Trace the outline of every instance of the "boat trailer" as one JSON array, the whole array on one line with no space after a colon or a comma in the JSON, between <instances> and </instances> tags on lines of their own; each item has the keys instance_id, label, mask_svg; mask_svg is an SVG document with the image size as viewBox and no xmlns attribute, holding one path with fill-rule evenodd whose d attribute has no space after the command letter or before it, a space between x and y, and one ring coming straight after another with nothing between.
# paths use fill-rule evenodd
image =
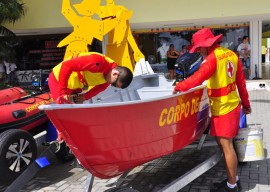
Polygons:
<instances>
[{"instance_id":1,"label":"boat trailer","mask_svg":"<svg viewBox=\"0 0 270 192\"><path fill-rule=\"evenodd\" d=\"M11 183L11 185L6 188L5 192L11 192L18 191L23 188L23 186L35 176L38 171L47 166L51 164L48 159L52 158L59 147L59 142L51 142L50 144L40 155L20 176ZM217 150L214 154L204 161L193 168L189 171L165 186L161 189L158 190L158 192L176 192L178 191L190 183L198 177L210 169L218 163L222 156L221 150ZM203 134L200 139L196 142L185 147L184 149L191 148L195 148L199 151L202 147L217 146L216 141L206 141L207 134ZM86 182L84 188L84 192L91 192L93 185L94 181L94 177L90 172L87 177ZM119 191L123 192L123 190L126 192L139 192L139 191L131 188L114 187L114 192L117 192L119 188ZM125 172L122 176L126 176Z\"/></svg>"}]
</instances>

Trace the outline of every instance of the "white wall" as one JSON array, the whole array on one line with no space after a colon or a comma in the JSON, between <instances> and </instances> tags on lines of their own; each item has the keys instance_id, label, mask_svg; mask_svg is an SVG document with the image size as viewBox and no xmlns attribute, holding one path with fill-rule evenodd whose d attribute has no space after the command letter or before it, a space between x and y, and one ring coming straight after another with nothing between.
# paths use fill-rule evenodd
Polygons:
<instances>
[{"instance_id":1,"label":"white wall","mask_svg":"<svg viewBox=\"0 0 270 192\"><path fill-rule=\"evenodd\" d=\"M133 10L134 14L130 21L133 28L150 28L161 23L166 23L170 25L183 24L191 23L197 25L203 22L208 22L211 24L217 24L222 21L240 21L238 20L248 21L252 18L256 18L261 19L266 18L270 18L270 0L264 0L257 1L251 0L237 0L239 1L231 0L206 0L202 1L198 0L190 0L186 1L182 0L173 0L169 1L159 0L115 0L115 4L123 5L128 9ZM59 30L62 28L72 27L70 25L61 13L61 8L62 0L23 0L27 8L27 15L14 25L12 23L6 26L12 29L18 31L45 29L54 29ZM82 2L79 0L71 0L72 4ZM102 4L104 4L106 0L102 0Z\"/></svg>"}]
</instances>

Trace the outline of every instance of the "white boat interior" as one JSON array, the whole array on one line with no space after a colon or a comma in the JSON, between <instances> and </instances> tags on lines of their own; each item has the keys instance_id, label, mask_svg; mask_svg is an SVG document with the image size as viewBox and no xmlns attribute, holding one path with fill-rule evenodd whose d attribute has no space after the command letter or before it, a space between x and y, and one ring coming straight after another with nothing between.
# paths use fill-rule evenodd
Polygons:
<instances>
[{"instance_id":1,"label":"white boat interior","mask_svg":"<svg viewBox=\"0 0 270 192\"><path fill-rule=\"evenodd\" d=\"M162 73L159 74L157 73L154 74L147 74L136 76L134 77L132 82L129 86L129 87L125 89L121 89L113 87L112 86L107 89L91 99L85 102L85 104L88 103L94 103L92 104L101 103L124 102L129 101L145 100L154 99L160 99L160 97L166 97L171 95L173 96L172 92L174 87L173 85L174 81L166 79Z\"/></svg>"}]
</instances>

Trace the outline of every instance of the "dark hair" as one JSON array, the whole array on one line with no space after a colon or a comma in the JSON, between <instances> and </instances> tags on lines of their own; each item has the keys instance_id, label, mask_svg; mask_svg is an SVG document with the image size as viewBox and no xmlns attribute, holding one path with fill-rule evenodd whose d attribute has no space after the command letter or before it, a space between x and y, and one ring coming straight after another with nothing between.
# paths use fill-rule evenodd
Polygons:
<instances>
[{"instance_id":1,"label":"dark hair","mask_svg":"<svg viewBox=\"0 0 270 192\"><path fill-rule=\"evenodd\" d=\"M119 80L122 86L120 87L123 89L129 86L133 78L133 74L129 68L122 66L118 66L115 68L118 72L119 70Z\"/></svg>"},{"instance_id":2,"label":"dark hair","mask_svg":"<svg viewBox=\"0 0 270 192\"><path fill-rule=\"evenodd\" d=\"M186 45L182 45L182 49L186 48L185 49L188 47Z\"/></svg>"},{"instance_id":3,"label":"dark hair","mask_svg":"<svg viewBox=\"0 0 270 192\"><path fill-rule=\"evenodd\" d=\"M248 36L243 36L243 39L241 40L244 40L248 38Z\"/></svg>"},{"instance_id":4,"label":"dark hair","mask_svg":"<svg viewBox=\"0 0 270 192\"><path fill-rule=\"evenodd\" d=\"M174 44L170 44L170 47L174 47Z\"/></svg>"}]
</instances>

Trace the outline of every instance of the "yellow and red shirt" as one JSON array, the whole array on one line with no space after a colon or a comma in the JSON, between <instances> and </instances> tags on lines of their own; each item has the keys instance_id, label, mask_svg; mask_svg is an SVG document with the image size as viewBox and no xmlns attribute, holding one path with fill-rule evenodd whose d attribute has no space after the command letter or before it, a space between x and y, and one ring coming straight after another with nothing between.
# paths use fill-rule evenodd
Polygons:
<instances>
[{"instance_id":1,"label":"yellow and red shirt","mask_svg":"<svg viewBox=\"0 0 270 192\"><path fill-rule=\"evenodd\" d=\"M203 83L203 81L208 80L207 83L208 93L210 101L212 115L217 116L223 115L227 114L236 108L239 104L241 98L242 105L246 108L250 108L250 104L248 98L248 94L246 88L245 78L242 69L242 65L240 60L236 54L232 51L223 47L215 46L211 51L209 55L206 57L201 66L200 69L187 79L183 81L178 83L175 88L176 91L186 91L191 88L199 85Z\"/></svg>"},{"instance_id":2,"label":"yellow and red shirt","mask_svg":"<svg viewBox=\"0 0 270 192\"><path fill-rule=\"evenodd\" d=\"M85 99L89 99L107 88L109 85L104 76L109 73L113 68L117 67L117 64L111 59L99 53L93 52L88 53L82 53L75 57L66 60L62 62L53 68L53 73L56 79L60 85L59 91L59 95L62 95L70 93L70 90L75 90L82 89L87 86L89 91L84 94Z\"/></svg>"}]
</instances>

